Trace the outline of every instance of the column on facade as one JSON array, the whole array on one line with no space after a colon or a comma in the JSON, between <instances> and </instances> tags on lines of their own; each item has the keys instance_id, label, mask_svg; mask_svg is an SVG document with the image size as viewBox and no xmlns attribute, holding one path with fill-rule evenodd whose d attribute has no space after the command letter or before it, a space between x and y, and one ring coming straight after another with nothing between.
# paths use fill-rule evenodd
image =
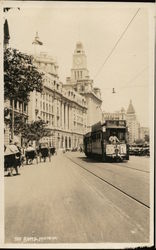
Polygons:
<instances>
[{"instance_id":1,"label":"column on facade","mask_svg":"<svg viewBox=\"0 0 156 250\"><path fill-rule=\"evenodd\" d=\"M54 127L57 127L57 100L58 99L54 98Z\"/></svg>"},{"instance_id":2,"label":"column on facade","mask_svg":"<svg viewBox=\"0 0 156 250\"><path fill-rule=\"evenodd\" d=\"M72 130L72 108L70 104L69 106L69 128L71 132Z\"/></svg>"},{"instance_id":3,"label":"column on facade","mask_svg":"<svg viewBox=\"0 0 156 250\"><path fill-rule=\"evenodd\" d=\"M70 104L68 104L68 129L70 129Z\"/></svg>"},{"instance_id":4,"label":"column on facade","mask_svg":"<svg viewBox=\"0 0 156 250\"><path fill-rule=\"evenodd\" d=\"M67 124L66 128L68 129L69 123L69 107L68 109L69 104L67 103L66 109L67 119Z\"/></svg>"},{"instance_id":5,"label":"column on facade","mask_svg":"<svg viewBox=\"0 0 156 250\"><path fill-rule=\"evenodd\" d=\"M67 104L66 102L65 107L65 128L68 129L68 112L67 107L68 109Z\"/></svg>"},{"instance_id":6,"label":"column on facade","mask_svg":"<svg viewBox=\"0 0 156 250\"><path fill-rule=\"evenodd\" d=\"M64 103L64 129L66 129L66 103Z\"/></svg>"},{"instance_id":7,"label":"column on facade","mask_svg":"<svg viewBox=\"0 0 156 250\"><path fill-rule=\"evenodd\" d=\"M61 119L60 115L61 103L59 98L58 103L58 128L60 128L61 124L60 118Z\"/></svg>"},{"instance_id":8,"label":"column on facade","mask_svg":"<svg viewBox=\"0 0 156 250\"><path fill-rule=\"evenodd\" d=\"M64 127L64 105L63 100L61 106L62 106L61 110L62 112L61 111L62 121L62 130Z\"/></svg>"}]
</instances>

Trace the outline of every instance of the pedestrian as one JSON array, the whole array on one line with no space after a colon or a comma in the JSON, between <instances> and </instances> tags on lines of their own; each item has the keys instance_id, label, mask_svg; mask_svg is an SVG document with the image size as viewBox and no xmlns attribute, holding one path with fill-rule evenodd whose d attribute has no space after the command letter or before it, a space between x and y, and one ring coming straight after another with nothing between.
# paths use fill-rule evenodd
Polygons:
<instances>
[{"instance_id":1,"label":"pedestrian","mask_svg":"<svg viewBox=\"0 0 156 250\"><path fill-rule=\"evenodd\" d=\"M22 162L22 153L21 146L20 148L19 142L18 142L13 143L17 146L19 152L15 154L17 155L15 155L16 163L17 167L19 167L20 169Z\"/></svg>"},{"instance_id":2,"label":"pedestrian","mask_svg":"<svg viewBox=\"0 0 156 250\"><path fill-rule=\"evenodd\" d=\"M5 166L8 172L8 176L13 176L13 172L14 168L16 172L16 175L20 174L18 172L18 166L16 160L16 154L20 152L19 151L16 145L16 143L11 140L10 139L10 143L9 146L8 144L4 153L5 161Z\"/></svg>"},{"instance_id":3,"label":"pedestrian","mask_svg":"<svg viewBox=\"0 0 156 250\"><path fill-rule=\"evenodd\" d=\"M43 158L43 161L46 162L46 158L49 157L49 150L48 145L45 144L41 144L40 147L40 163L42 158Z\"/></svg>"},{"instance_id":4,"label":"pedestrian","mask_svg":"<svg viewBox=\"0 0 156 250\"><path fill-rule=\"evenodd\" d=\"M48 148L48 152L49 162L51 162L51 151L49 146Z\"/></svg>"},{"instance_id":5,"label":"pedestrian","mask_svg":"<svg viewBox=\"0 0 156 250\"><path fill-rule=\"evenodd\" d=\"M27 166L29 162L30 164L34 162L33 161L36 155L35 152L35 150L31 144L30 142L28 146L26 149L25 153L26 161Z\"/></svg>"}]
</instances>

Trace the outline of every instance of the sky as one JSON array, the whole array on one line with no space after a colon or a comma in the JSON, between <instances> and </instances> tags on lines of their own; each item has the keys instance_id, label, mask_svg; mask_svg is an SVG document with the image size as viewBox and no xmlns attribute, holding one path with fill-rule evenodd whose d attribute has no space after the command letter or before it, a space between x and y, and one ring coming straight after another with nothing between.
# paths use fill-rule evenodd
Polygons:
<instances>
[{"instance_id":1,"label":"sky","mask_svg":"<svg viewBox=\"0 0 156 250\"><path fill-rule=\"evenodd\" d=\"M10 46L18 49L24 52L33 53L34 49L32 43L37 31L41 42L42 41L44 45L39 47L41 51L46 52L56 60L59 66L59 77L61 82L66 83L66 77L70 76L70 72L72 64L72 58L77 41L82 41L87 58L87 65L89 72L90 78L94 80L94 87L99 87L101 90L103 103L102 110L108 112L112 112L119 110L123 107L127 110L131 98L138 120L142 126L149 126L149 84L152 84L149 80L150 64L149 58L151 47L150 48L149 9L144 5L132 5L121 4L91 3L85 2L81 3L71 2L57 2L54 4L42 4L42 6L36 2L33 6L24 5L20 6L20 10L14 8L6 14L9 23L10 39ZM115 88L115 94L112 93L112 88Z\"/></svg>"}]
</instances>

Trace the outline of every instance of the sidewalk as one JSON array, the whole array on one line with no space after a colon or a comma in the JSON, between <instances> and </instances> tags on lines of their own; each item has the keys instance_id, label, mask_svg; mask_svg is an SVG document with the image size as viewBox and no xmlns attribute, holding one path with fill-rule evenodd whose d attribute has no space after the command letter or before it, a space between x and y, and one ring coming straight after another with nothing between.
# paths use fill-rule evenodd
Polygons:
<instances>
[{"instance_id":1,"label":"sidewalk","mask_svg":"<svg viewBox=\"0 0 156 250\"><path fill-rule=\"evenodd\" d=\"M45 163L43 160L43 158L41 162L40 162L38 157L38 164L36 160L37 159L34 159L32 164L28 164L27 166L25 161L22 167L18 168L19 175L16 175L15 170L13 170L13 176L9 176L7 175L8 171L5 171L4 174L5 178L10 177L8 178L15 177L19 178L22 175L26 174L30 174L30 172L35 173L35 172L37 168L46 167L46 168L49 167L57 167L58 163L59 165L61 161L62 163L62 158L64 155L63 153L59 153L59 154L51 156L51 160L50 162L48 156Z\"/></svg>"}]
</instances>

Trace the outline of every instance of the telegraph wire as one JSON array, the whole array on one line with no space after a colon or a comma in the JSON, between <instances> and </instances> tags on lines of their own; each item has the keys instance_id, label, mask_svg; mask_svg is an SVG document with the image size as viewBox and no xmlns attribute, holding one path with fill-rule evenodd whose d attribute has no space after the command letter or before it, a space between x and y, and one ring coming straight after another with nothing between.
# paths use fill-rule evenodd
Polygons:
<instances>
[{"instance_id":1,"label":"telegraph wire","mask_svg":"<svg viewBox=\"0 0 156 250\"><path fill-rule=\"evenodd\" d=\"M138 74L134 76L135 77L131 79L127 84L129 84L133 82L143 73L144 73L144 71L148 69L148 66L147 66L143 68ZM120 88L135 87L136 86L145 86L148 84L144 85L129 85L125 86L127 85L120 86Z\"/></svg>"},{"instance_id":2,"label":"telegraph wire","mask_svg":"<svg viewBox=\"0 0 156 250\"><path fill-rule=\"evenodd\" d=\"M143 87L148 85L148 84L134 85L126 85L131 83L134 82L143 72L144 74L144 71L148 69L148 66L147 66L143 68L138 74L133 77L130 81L123 85L115 88L118 89L126 88L135 87ZM106 88L102 88L105 89L112 89L112 87L108 87Z\"/></svg>"},{"instance_id":3,"label":"telegraph wire","mask_svg":"<svg viewBox=\"0 0 156 250\"><path fill-rule=\"evenodd\" d=\"M113 53L120 41L121 40L128 29L130 25L133 21L134 19L137 15L140 10L140 7L136 12L131 20L128 24L125 29L122 33L112 49L106 58L104 62L101 67L100 67L95 75L94 80L96 78L99 73L102 69L103 67L106 63L110 57Z\"/></svg>"}]
</instances>

